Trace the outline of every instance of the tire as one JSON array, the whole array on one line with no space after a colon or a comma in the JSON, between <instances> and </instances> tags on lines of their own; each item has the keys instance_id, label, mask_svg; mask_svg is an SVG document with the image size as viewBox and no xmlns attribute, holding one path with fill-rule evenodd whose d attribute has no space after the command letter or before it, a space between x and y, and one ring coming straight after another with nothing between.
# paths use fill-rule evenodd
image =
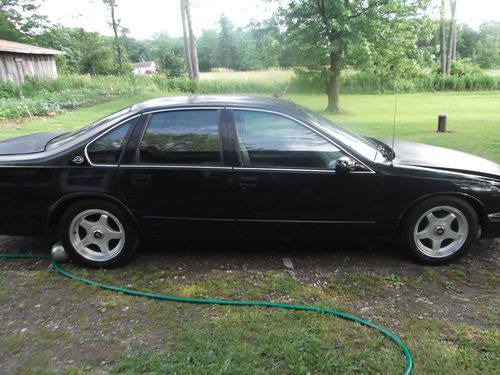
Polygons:
<instances>
[{"instance_id":1,"label":"tire","mask_svg":"<svg viewBox=\"0 0 500 375\"><path fill-rule=\"evenodd\" d=\"M400 235L400 249L420 262L431 265L447 264L463 256L475 241L479 233L479 224L477 214L470 204L459 198L448 196L442 196L428 199L416 205L410 212L403 225Z\"/></svg>"},{"instance_id":2,"label":"tire","mask_svg":"<svg viewBox=\"0 0 500 375\"><path fill-rule=\"evenodd\" d=\"M98 200L86 200L70 206L64 213L59 224L60 237L63 245L70 257L76 262L89 267L110 267L123 264L131 259L137 248L139 242L137 234L131 220L118 208L109 202Z\"/></svg>"}]
</instances>

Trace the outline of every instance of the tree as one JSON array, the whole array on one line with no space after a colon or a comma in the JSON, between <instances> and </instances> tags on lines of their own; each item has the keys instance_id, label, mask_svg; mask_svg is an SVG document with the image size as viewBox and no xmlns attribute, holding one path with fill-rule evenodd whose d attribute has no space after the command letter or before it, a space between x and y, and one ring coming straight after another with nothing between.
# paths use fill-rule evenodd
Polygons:
<instances>
[{"instance_id":1,"label":"tree","mask_svg":"<svg viewBox=\"0 0 500 375\"><path fill-rule=\"evenodd\" d=\"M202 30L202 34L198 39L198 44L197 44L199 55L199 65L200 71L208 72L212 68L216 66L217 45L218 37L216 30Z\"/></svg>"},{"instance_id":2,"label":"tree","mask_svg":"<svg viewBox=\"0 0 500 375\"><path fill-rule=\"evenodd\" d=\"M109 7L111 20L109 23L113 30L114 35L115 45L120 72L124 72L124 68L122 56L122 49L120 41L119 34L125 34L129 31L121 25L121 20L116 18L115 11L117 7L117 0L102 0L105 5Z\"/></svg>"},{"instance_id":3,"label":"tree","mask_svg":"<svg viewBox=\"0 0 500 375\"><path fill-rule=\"evenodd\" d=\"M439 31L440 49L440 69L442 75L447 75L447 65L446 44L446 40L445 17L445 0L441 0L440 9L440 27Z\"/></svg>"},{"instance_id":4,"label":"tree","mask_svg":"<svg viewBox=\"0 0 500 375\"><path fill-rule=\"evenodd\" d=\"M38 33L42 32L47 26L47 17L38 14L39 2L36 0L0 0L0 39L4 39L16 41L22 41L31 38Z\"/></svg>"},{"instance_id":5,"label":"tree","mask_svg":"<svg viewBox=\"0 0 500 375\"><path fill-rule=\"evenodd\" d=\"M477 51L475 60L482 68L487 69L496 68L500 67L500 22L488 22L481 24L479 32L479 40L477 44Z\"/></svg>"},{"instance_id":6,"label":"tree","mask_svg":"<svg viewBox=\"0 0 500 375\"><path fill-rule=\"evenodd\" d=\"M387 44L395 46L405 39L414 37L409 32L411 28L402 27L410 18L415 19L428 4L430 0L288 0L288 7L280 7L279 15L286 30L288 37L296 47L295 65L305 67L309 69L320 71L325 82L328 99L327 111L339 111L340 78L346 55L353 47L360 46L374 39L394 40L394 44ZM396 59L392 63L398 63Z\"/></svg>"},{"instance_id":7,"label":"tree","mask_svg":"<svg viewBox=\"0 0 500 375\"><path fill-rule=\"evenodd\" d=\"M457 0L450 0L451 18L449 27L448 42L448 49L446 65L446 75L450 75L451 67L452 63L456 58L456 16L455 18L456 12L456 8Z\"/></svg>"},{"instance_id":8,"label":"tree","mask_svg":"<svg viewBox=\"0 0 500 375\"><path fill-rule=\"evenodd\" d=\"M217 50L217 66L225 68L230 68L234 69L235 65L236 57L236 44L234 38L234 29L233 25L227 17L222 13L219 22L220 29Z\"/></svg>"}]
</instances>

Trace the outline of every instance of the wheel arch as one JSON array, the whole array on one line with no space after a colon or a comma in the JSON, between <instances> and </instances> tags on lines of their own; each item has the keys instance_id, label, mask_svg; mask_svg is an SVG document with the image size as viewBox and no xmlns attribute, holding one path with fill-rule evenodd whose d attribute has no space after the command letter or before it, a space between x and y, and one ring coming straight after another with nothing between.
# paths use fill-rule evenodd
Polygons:
<instances>
[{"instance_id":1,"label":"wheel arch","mask_svg":"<svg viewBox=\"0 0 500 375\"><path fill-rule=\"evenodd\" d=\"M481 201L477 198L465 193L456 192L450 191L452 192L444 192L434 193L428 194L418 198L407 206L405 208L398 218L397 221L396 229L393 235L396 237L398 236L405 221L408 216L413 208L418 204L427 199L432 198L443 196L449 196L463 199L465 201L470 204L478 216L478 220L481 227L482 233L486 229L487 217L487 213L485 208Z\"/></svg>"},{"instance_id":2,"label":"wheel arch","mask_svg":"<svg viewBox=\"0 0 500 375\"><path fill-rule=\"evenodd\" d=\"M53 235L55 234L54 230L59 222L65 210L75 203L84 200L102 200L113 204L122 210L128 216L132 223L138 234L143 235L139 224L136 218L124 203L118 199L110 195L101 193L72 193L61 198L57 201L49 208L47 218L47 225L46 230L49 235Z\"/></svg>"}]
</instances>

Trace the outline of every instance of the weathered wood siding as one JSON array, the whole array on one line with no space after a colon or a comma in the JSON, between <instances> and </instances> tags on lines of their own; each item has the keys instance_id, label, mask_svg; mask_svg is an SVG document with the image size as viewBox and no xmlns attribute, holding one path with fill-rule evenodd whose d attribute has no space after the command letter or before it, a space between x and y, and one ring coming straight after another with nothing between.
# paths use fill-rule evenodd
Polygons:
<instances>
[{"instance_id":1,"label":"weathered wood siding","mask_svg":"<svg viewBox=\"0 0 500 375\"><path fill-rule=\"evenodd\" d=\"M22 83L26 77L30 76L42 79L53 79L57 78L57 73L54 56L50 55L23 54L0 51L0 81L5 81L7 80Z\"/></svg>"}]
</instances>

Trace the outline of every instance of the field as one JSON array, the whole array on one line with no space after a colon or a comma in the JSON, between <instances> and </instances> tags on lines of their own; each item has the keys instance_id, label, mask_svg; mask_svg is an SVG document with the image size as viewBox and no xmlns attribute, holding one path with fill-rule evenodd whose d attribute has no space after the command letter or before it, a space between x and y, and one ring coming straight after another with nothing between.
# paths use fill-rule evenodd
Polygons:
<instances>
[{"instance_id":1,"label":"field","mask_svg":"<svg viewBox=\"0 0 500 375\"><path fill-rule=\"evenodd\" d=\"M200 76L200 80L225 82L230 81L269 81L281 84L285 84L293 77L293 71L285 69L269 69L271 70L251 71L246 72L232 71L201 72Z\"/></svg>"},{"instance_id":2,"label":"field","mask_svg":"<svg viewBox=\"0 0 500 375\"><path fill-rule=\"evenodd\" d=\"M398 138L448 147L476 154L500 162L500 91L493 92L481 92L402 94L398 96L396 136ZM379 137L387 139L391 137L394 112L394 95L342 95L341 102L344 113L337 115L325 114L329 118L346 127L366 135ZM69 129L77 129L119 109L143 100L163 95L157 92L128 96L71 112L66 112L58 116L20 120L11 120L0 122L0 139L37 131ZM286 95L285 99L290 99L315 111L322 111L326 106L326 95ZM438 114L445 112L448 116L448 132L439 134L436 131Z\"/></svg>"}]
</instances>

